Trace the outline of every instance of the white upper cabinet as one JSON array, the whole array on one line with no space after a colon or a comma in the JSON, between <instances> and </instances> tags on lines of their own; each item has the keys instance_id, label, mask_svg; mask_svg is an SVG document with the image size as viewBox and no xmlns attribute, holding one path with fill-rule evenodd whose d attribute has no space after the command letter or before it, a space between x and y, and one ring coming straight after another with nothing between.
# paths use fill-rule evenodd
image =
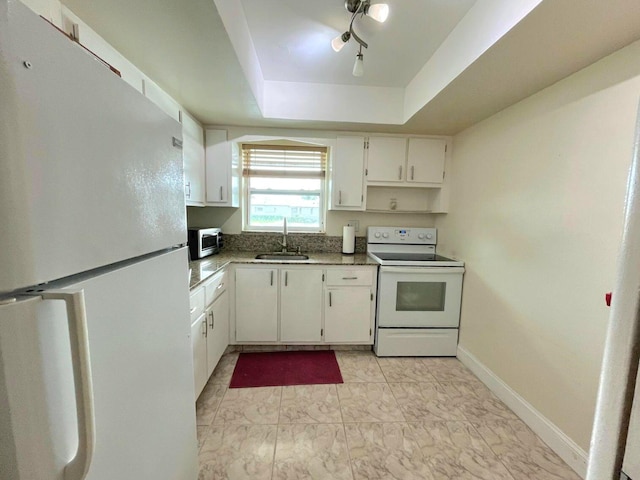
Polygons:
<instances>
[{"instance_id":1,"label":"white upper cabinet","mask_svg":"<svg viewBox=\"0 0 640 480\"><path fill-rule=\"evenodd\" d=\"M227 140L227 130L207 129L205 133L205 142L206 146L205 161L206 190L205 203L210 206L239 207L239 153L237 145Z\"/></svg>"},{"instance_id":2,"label":"white upper cabinet","mask_svg":"<svg viewBox=\"0 0 640 480\"><path fill-rule=\"evenodd\" d=\"M399 183L405 180L406 172L407 138L393 137L369 137L368 142L367 182L388 182Z\"/></svg>"},{"instance_id":3,"label":"white upper cabinet","mask_svg":"<svg viewBox=\"0 0 640 480\"><path fill-rule=\"evenodd\" d=\"M408 155L407 162L406 181L410 183L418 183L441 184L443 183L446 148L446 140L442 139L418 138L410 138L408 145Z\"/></svg>"},{"instance_id":4,"label":"white upper cabinet","mask_svg":"<svg viewBox=\"0 0 640 480\"><path fill-rule=\"evenodd\" d=\"M143 89L144 95L154 103L172 118L177 121L180 121L180 107L178 103L152 81L144 78L143 83Z\"/></svg>"},{"instance_id":5,"label":"white upper cabinet","mask_svg":"<svg viewBox=\"0 0 640 480\"><path fill-rule=\"evenodd\" d=\"M352 136L350 137L338 137L335 148L332 153L331 166L331 210L365 210L363 181L364 163L364 153L365 137Z\"/></svg>"},{"instance_id":6,"label":"white upper cabinet","mask_svg":"<svg viewBox=\"0 0 640 480\"><path fill-rule=\"evenodd\" d=\"M434 139L426 138L370 137L368 143L367 184L372 185L421 186L437 186L442 184L445 164L446 140L441 138Z\"/></svg>"},{"instance_id":7,"label":"white upper cabinet","mask_svg":"<svg viewBox=\"0 0 640 480\"><path fill-rule=\"evenodd\" d=\"M205 164L204 133L202 128L197 121L184 112L181 112L183 140L183 154L185 185L185 203L189 206L205 206Z\"/></svg>"}]
</instances>

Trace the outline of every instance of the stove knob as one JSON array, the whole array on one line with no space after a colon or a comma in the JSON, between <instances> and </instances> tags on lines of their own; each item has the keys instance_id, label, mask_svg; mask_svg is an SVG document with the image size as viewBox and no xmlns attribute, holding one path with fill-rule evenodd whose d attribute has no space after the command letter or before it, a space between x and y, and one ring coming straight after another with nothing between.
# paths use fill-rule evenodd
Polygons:
<instances>
[{"instance_id":1,"label":"stove knob","mask_svg":"<svg viewBox=\"0 0 640 480\"><path fill-rule=\"evenodd\" d=\"M389 234L385 232L385 233L382 234L383 238L388 238L389 236Z\"/></svg>"},{"instance_id":2,"label":"stove knob","mask_svg":"<svg viewBox=\"0 0 640 480\"><path fill-rule=\"evenodd\" d=\"M433 235L431 234L427 234L426 237L428 239L432 239L433 237Z\"/></svg>"},{"instance_id":3,"label":"stove knob","mask_svg":"<svg viewBox=\"0 0 640 480\"><path fill-rule=\"evenodd\" d=\"M380 238L381 234L378 232L377 231L374 235L375 238Z\"/></svg>"},{"instance_id":4,"label":"stove knob","mask_svg":"<svg viewBox=\"0 0 640 480\"><path fill-rule=\"evenodd\" d=\"M425 234L422 234L422 233L418 235L419 240L420 239L424 239L425 238Z\"/></svg>"}]
</instances>

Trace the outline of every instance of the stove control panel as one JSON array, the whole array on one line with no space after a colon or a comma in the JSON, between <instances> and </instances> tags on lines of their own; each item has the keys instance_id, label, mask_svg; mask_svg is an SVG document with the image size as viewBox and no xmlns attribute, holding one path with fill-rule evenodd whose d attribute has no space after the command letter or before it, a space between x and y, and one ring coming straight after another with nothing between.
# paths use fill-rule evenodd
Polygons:
<instances>
[{"instance_id":1,"label":"stove control panel","mask_svg":"<svg viewBox=\"0 0 640 480\"><path fill-rule=\"evenodd\" d=\"M437 231L435 228L413 227L372 227L367 228L367 243L403 244L430 245L436 245L437 235Z\"/></svg>"}]
</instances>

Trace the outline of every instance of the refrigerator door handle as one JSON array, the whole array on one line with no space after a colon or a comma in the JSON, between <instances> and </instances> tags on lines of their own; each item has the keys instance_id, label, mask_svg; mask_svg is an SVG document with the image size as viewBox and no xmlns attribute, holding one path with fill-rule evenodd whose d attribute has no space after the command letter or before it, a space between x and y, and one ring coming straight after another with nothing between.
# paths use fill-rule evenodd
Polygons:
<instances>
[{"instance_id":1,"label":"refrigerator door handle","mask_svg":"<svg viewBox=\"0 0 640 480\"><path fill-rule=\"evenodd\" d=\"M88 472L93 457L95 438L95 424L93 394L88 336L87 322L84 297L84 290L80 289L59 290L47 290L40 295L45 300L63 300L66 306L72 358L78 432L78 448L74 457L65 467L64 480L83 480Z\"/></svg>"}]
</instances>

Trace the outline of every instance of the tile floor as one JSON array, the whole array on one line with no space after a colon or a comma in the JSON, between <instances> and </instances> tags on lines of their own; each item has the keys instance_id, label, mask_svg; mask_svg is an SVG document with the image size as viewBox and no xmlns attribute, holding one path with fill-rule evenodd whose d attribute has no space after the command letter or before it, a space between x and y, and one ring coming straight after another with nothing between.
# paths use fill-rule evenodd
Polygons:
<instances>
[{"instance_id":1,"label":"tile floor","mask_svg":"<svg viewBox=\"0 0 640 480\"><path fill-rule=\"evenodd\" d=\"M200 480L225 479L349 479L358 480L381 479L408 479L555 480L571 480L580 478L470 372L456 359L432 358L376 358L371 351L336 351L345 384L228 389L238 353L225 354L197 402L197 414L200 467Z\"/></svg>"}]
</instances>

